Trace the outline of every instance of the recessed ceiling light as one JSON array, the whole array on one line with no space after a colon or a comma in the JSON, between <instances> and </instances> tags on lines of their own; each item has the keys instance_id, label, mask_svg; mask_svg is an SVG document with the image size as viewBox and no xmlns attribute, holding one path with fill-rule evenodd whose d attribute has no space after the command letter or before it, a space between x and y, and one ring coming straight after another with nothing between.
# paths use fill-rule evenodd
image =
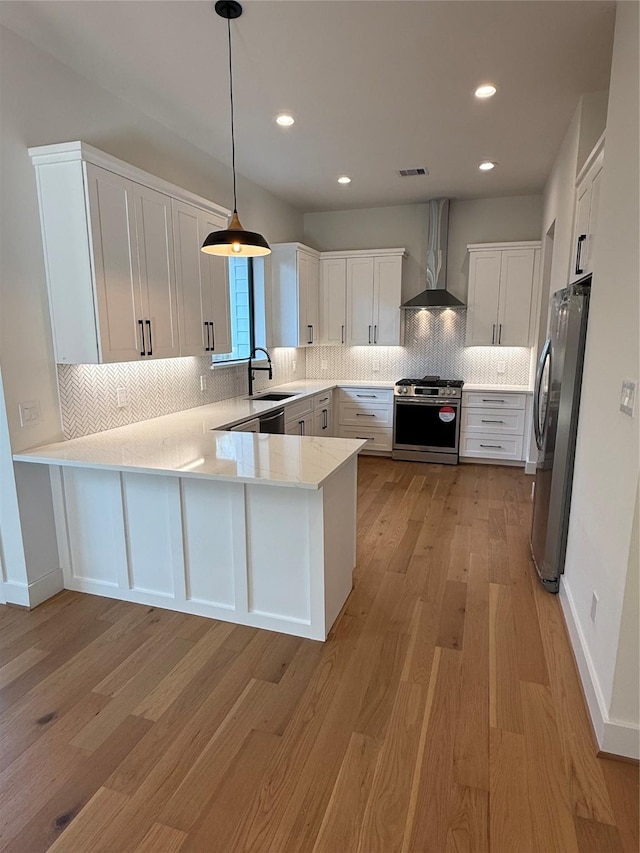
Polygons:
<instances>
[{"instance_id":1,"label":"recessed ceiling light","mask_svg":"<svg viewBox=\"0 0 640 853\"><path fill-rule=\"evenodd\" d=\"M497 164L496 162L489 161L485 161L481 163L480 163L478 168L482 171L489 171L495 168Z\"/></svg>"},{"instance_id":2,"label":"recessed ceiling light","mask_svg":"<svg viewBox=\"0 0 640 853\"><path fill-rule=\"evenodd\" d=\"M295 119L291 115L286 113L282 113L277 116L275 120L278 125L284 127L289 127L295 123Z\"/></svg>"},{"instance_id":3,"label":"recessed ceiling light","mask_svg":"<svg viewBox=\"0 0 640 853\"><path fill-rule=\"evenodd\" d=\"M338 177L338 183L345 185L350 184L352 179L349 177L345 175Z\"/></svg>"},{"instance_id":4,"label":"recessed ceiling light","mask_svg":"<svg viewBox=\"0 0 640 853\"><path fill-rule=\"evenodd\" d=\"M475 96L480 99L486 99L491 97L496 94L497 89L494 85L490 84L484 84L475 89Z\"/></svg>"}]
</instances>

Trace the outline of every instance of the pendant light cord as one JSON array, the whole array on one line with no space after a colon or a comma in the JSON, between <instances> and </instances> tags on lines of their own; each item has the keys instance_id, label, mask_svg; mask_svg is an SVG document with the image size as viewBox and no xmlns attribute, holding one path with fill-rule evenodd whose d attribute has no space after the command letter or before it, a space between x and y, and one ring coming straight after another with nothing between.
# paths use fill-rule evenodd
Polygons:
<instances>
[{"instance_id":1,"label":"pendant light cord","mask_svg":"<svg viewBox=\"0 0 640 853\"><path fill-rule=\"evenodd\" d=\"M234 121L233 77L232 66L232 54L230 18L227 18L228 26L228 44L229 66L230 105L231 119L232 164L233 184L234 211L237 215L236 173L235 158L235 144Z\"/></svg>"}]
</instances>

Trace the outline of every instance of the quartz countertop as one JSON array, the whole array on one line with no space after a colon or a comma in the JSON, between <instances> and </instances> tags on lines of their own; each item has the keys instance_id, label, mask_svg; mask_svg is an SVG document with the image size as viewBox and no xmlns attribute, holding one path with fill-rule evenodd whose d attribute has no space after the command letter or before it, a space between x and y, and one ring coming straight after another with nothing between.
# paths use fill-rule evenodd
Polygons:
<instances>
[{"instance_id":1,"label":"quartz countertop","mask_svg":"<svg viewBox=\"0 0 640 853\"><path fill-rule=\"evenodd\" d=\"M356 454L367 443L361 440L231 432L222 429L279 408L286 404L337 386L337 382L304 380L272 388L267 391L293 392L293 396L284 401L262 401L258 399L234 398L78 438L32 449L13 455L16 461L132 472L171 475L318 489L328 477ZM392 387L392 383L359 383L363 387ZM345 387L355 383L339 383Z\"/></svg>"}]
</instances>

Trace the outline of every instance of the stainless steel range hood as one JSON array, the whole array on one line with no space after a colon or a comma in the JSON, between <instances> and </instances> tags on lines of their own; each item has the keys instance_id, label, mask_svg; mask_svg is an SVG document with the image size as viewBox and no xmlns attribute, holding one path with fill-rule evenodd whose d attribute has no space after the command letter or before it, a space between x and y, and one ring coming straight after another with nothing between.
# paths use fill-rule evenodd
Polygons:
<instances>
[{"instance_id":1,"label":"stainless steel range hood","mask_svg":"<svg viewBox=\"0 0 640 853\"><path fill-rule=\"evenodd\" d=\"M427 289L401 305L401 309L448 308L465 308L464 303L450 293L446 287L449 206L449 199L433 199L428 202L429 216L429 233L427 249L426 269L427 277Z\"/></svg>"}]
</instances>

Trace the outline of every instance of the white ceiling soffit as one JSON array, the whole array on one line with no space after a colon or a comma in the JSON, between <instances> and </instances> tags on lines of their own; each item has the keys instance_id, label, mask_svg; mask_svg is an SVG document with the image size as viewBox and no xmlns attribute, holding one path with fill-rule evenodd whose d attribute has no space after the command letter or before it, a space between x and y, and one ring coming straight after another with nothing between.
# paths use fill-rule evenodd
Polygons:
<instances>
[{"instance_id":1,"label":"white ceiling soffit","mask_svg":"<svg viewBox=\"0 0 640 853\"><path fill-rule=\"evenodd\" d=\"M463 2L298 0L294 1L244 0L244 15L233 24L238 171L305 212L412 203L440 196L463 198L535 193L541 190L581 93L608 89L615 8L614 2L544 2ZM213 1L37 2L0 2L1 22L86 76L125 99L226 164L230 163L226 23L213 12ZM479 102L472 93L485 80L496 83L499 93L490 101ZM396 171L419 164L428 168L428 176L402 180ZM297 123L283 131L273 120L280 111L291 111ZM477 166L485 158L500 164L492 173L479 173ZM343 173L352 177L352 184L340 187L335 179Z\"/></svg>"}]
</instances>

